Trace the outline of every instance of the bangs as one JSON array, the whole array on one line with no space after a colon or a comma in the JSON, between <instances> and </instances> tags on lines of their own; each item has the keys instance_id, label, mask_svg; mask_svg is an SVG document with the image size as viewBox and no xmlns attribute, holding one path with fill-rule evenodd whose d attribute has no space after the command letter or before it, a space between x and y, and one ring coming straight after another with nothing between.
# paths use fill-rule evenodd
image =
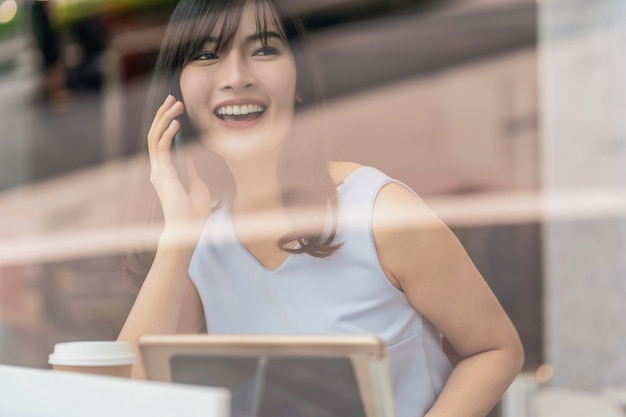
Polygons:
<instances>
[{"instance_id":1,"label":"bangs","mask_svg":"<svg viewBox=\"0 0 626 417\"><path fill-rule=\"evenodd\" d=\"M261 0L254 2L256 23L256 31L264 47L267 46L267 35L271 30L279 34L285 45L289 45L289 35L285 32L283 16L285 12L284 10L278 10L276 5L270 5L268 1Z\"/></svg>"},{"instance_id":2,"label":"bangs","mask_svg":"<svg viewBox=\"0 0 626 417\"><path fill-rule=\"evenodd\" d=\"M204 50L205 43L210 40L215 42L215 46L212 52L219 55L230 48L234 39L243 14L244 7L249 4L253 6L256 23L256 31L263 46L267 46L267 31L277 31L287 46L289 36L284 30L280 16L281 11L277 10L266 0L253 1L249 0L229 0L225 1L206 1L202 6L202 10L198 10L198 14L193 14L182 24L191 29L185 41L183 41L180 50L182 54L184 65L194 58L196 54Z\"/></svg>"}]
</instances>

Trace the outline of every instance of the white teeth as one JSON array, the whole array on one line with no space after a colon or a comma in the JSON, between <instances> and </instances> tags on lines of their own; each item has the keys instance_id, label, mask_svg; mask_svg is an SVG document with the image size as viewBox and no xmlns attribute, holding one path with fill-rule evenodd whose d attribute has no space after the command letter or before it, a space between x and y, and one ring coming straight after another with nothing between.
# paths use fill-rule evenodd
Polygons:
<instances>
[{"instance_id":1,"label":"white teeth","mask_svg":"<svg viewBox=\"0 0 626 417\"><path fill-rule=\"evenodd\" d=\"M252 113L265 111L265 106L258 105L254 104L247 104L249 105L235 106L226 106L218 108L216 112L219 115L246 115Z\"/></svg>"}]
</instances>

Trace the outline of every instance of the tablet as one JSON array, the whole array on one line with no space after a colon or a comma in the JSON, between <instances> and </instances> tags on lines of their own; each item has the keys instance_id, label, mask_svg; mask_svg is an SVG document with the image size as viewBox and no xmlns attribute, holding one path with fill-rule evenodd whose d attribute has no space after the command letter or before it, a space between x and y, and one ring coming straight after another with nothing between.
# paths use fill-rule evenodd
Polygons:
<instances>
[{"instance_id":1,"label":"tablet","mask_svg":"<svg viewBox=\"0 0 626 417\"><path fill-rule=\"evenodd\" d=\"M232 417L395 417L389 366L384 343L373 335L206 335L153 335L140 337L139 348L147 378L153 380L225 388L230 389Z\"/></svg>"}]
</instances>

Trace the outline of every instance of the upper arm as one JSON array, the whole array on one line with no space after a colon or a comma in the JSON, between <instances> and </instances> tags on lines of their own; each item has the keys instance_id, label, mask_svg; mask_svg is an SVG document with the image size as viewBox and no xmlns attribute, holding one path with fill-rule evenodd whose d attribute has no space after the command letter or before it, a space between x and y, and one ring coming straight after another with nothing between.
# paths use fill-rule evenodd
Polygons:
<instances>
[{"instance_id":1,"label":"upper arm","mask_svg":"<svg viewBox=\"0 0 626 417\"><path fill-rule=\"evenodd\" d=\"M201 299L194 284L188 277L185 283L183 298L181 303L179 321L177 328L177 333L199 333L205 323L204 311Z\"/></svg>"},{"instance_id":2,"label":"upper arm","mask_svg":"<svg viewBox=\"0 0 626 417\"><path fill-rule=\"evenodd\" d=\"M500 304L454 234L420 199L404 188L395 184L389 184L381 190L375 202L372 223L375 242L381 266L392 282L400 288L414 308L437 328L447 338L463 358L484 351L520 344L517 333Z\"/></svg>"}]
</instances>

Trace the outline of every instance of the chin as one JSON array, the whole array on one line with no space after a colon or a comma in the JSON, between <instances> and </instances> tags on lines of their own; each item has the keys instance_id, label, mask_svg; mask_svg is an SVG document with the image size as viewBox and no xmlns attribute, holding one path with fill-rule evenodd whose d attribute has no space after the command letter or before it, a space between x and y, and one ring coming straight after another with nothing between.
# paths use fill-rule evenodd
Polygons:
<instances>
[{"instance_id":1,"label":"chin","mask_svg":"<svg viewBox=\"0 0 626 417\"><path fill-rule=\"evenodd\" d=\"M257 163L262 162L267 158L272 161L273 157L280 153L284 139L277 140L279 133L269 134L265 133L241 132L211 138L207 137L202 141L210 150L219 155L226 160L239 161L249 160Z\"/></svg>"}]
</instances>

